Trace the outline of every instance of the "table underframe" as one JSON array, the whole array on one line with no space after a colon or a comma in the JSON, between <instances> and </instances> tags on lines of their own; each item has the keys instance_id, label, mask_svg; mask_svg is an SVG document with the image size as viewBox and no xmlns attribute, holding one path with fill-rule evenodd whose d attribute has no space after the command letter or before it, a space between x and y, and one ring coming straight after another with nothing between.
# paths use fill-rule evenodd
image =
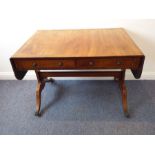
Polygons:
<instances>
[{"instance_id":1,"label":"table underframe","mask_svg":"<svg viewBox=\"0 0 155 155\"><path fill-rule=\"evenodd\" d=\"M125 69L124 69L120 71L76 71L78 72L68 71L54 72L44 71L44 72L39 70L35 70L36 76L37 76L37 80L36 95L36 110L35 115L37 116L41 116L40 108L41 106L41 93L45 86L46 82L54 82L54 79L48 77L114 77L114 80L118 81L120 87L122 99L122 105L125 117L129 117L127 102L127 91L125 83Z\"/></svg>"}]
</instances>

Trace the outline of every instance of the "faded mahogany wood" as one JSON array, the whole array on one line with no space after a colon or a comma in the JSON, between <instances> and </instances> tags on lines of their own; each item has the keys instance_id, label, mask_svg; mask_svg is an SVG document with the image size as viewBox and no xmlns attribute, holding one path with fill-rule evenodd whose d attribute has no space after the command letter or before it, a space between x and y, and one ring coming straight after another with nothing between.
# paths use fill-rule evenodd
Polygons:
<instances>
[{"instance_id":1,"label":"faded mahogany wood","mask_svg":"<svg viewBox=\"0 0 155 155\"><path fill-rule=\"evenodd\" d=\"M20 80L24 77L28 70L35 70L36 75L38 81L36 91L36 115L40 116L41 97L41 93L44 87L46 82L53 82L53 79L48 79L48 77L82 77L86 76L89 77L110 76L114 77L114 79L119 81L120 88L122 96L123 110L126 117L128 117L127 98L127 92L125 84L125 70L130 68L135 78L140 78L142 71L145 57L141 51L136 45L125 31L124 29L120 28L115 28L113 29L109 29L69 30L42 30L38 31L16 52L10 59L16 78ZM80 69L80 70L87 69L85 70L96 69L121 69L122 71L76 71ZM61 72L51 72L47 71L43 72L39 70L61 70ZM63 69L68 70L77 70L73 72L70 71L64 72Z\"/></svg>"},{"instance_id":2,"label":"faded mahogany wood","mask_svg":"<svg viewBox=\"0 0 155 155\"><path fill-rule=\"evenodd\" d=\"M128 109L127 102L127 91L125 83L125 70L122 70L120 78L119 79L118 78L120 87L122 98L122 100L123 110L126 117L129 117Z\"/></svg>"},{"instance_id":3,"label":"faded mahogany wood","mask_svg":"<svg viewBox=\"0 0 155 155\"><path fill-rule=\"evenodd\" d=\"M36 111L35 115L38 116L42 115L40 114L41 100L41 93L45 86L45 81L44 80L40 75L40 71L36 70L35 69L36 76L38 81L36 89Z\"/></svg>"},{"instance_id":4,"label":"faded mahogany wood","mask_svg":"<svg viewBox=\"0 0 155 155\"><path fill-rule=\"evenodd\" d=\"M28 70L32 70L39 69L37 70L59 69L105 69L131 69L133 74L135 78L140 78L142 71L145 57L139 48L135 44L125 30L121 28L115 28L111 29L95 29L67 30L42 30L38 31L17 51L10 59L16 78L21 80L24 77Z\"/></svg>"},{"instance_id":5,"label":"faded mahogany wood","mask_svg":"<svg viewBox=\"0 0 155 155\"><path fill-rule=\"evenodd\" d=\"M40 72L40 78L41 76L44 80L45 79L49 77L70 77L68 76L75 77L96 77L94 76L101 77L112 77L119 78L120 76L120 71L87 71L83 72L79 71L77 72L73 71L75 72L71 71L73 72L69 71L71 72Z\"/></svg>"},{"instance_id":6,"label":"faded mahogany wood","mask_svg":"<svg viewBox=\"0 0 155 155\"><path fill-rule=\"evenodd\" d=\"M41 91L42 91L44 87L46 82L51 81L49 82L53 82L53 79L49 79L48 81L48 77L66 77L70 76L75 77L92 77L96 76L101 77L114 77L115 80L118 80L120 87L122 98L122 102L124 114L127 117L129 117L127 102L127 90L125 84L125 70L121 70L123 71L98 71L76 72L44 72L36 71L36 75L38 80L36 91L36 116L41 116L40 110L41 104Z\"/></svg>"},{"instance_id":7,"label":"faded mahogany wood","mask_svg":"<svg viewBox=\"0 0 155 155\"><path fill-rule=\"evenodd\" d=\"M143 54L141 51L135 44L123 28L115 28L113 29L95 29L67 30L40 30L35 33L13 56L15 58L40 58L44 57L49 58L59 58L74 57L72 58L79 57L106 57L111 56L109 57L118 56L142 56Z\"/></svg>"},{"instance_id":8,"label":"faded mahogany wood","mask_svg":"<svg viewBox=\"0 0 155 155\"><path fill-rule=\"evenodd\" d=\"M127 57L119 58L121 57L115 58L111 57L109 58L97 58L73 59L64 59L66 60L60 59L55 60L57 59L52 60L48 59L39 59L41 58L35 59L28 59L30 60L24 59L17 59L16 62L16 68L19 70L33 70L34 68L34 67L40 70L57 69L113 69L125 68L128 69L137 69L139 66L141 59L138 57Z\"/></svg>"}]
</instances>

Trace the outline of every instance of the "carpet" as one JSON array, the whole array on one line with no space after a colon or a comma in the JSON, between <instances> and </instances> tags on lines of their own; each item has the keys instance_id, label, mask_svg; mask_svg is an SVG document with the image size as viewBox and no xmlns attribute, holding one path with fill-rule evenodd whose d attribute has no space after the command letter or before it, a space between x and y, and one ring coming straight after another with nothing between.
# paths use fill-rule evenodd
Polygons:
<instances>
[{"instance_id":1,"label":"carpet","mask_svg":"<svg viewBox=\"0 0 155 155\"><path fill-rule=\"evenodd\" d=\"M35 110L35 97L36 81L23 81L8 80L4 81L0 81L0 134L3 135L26 135L64 135L120 135L137 134L141 135L148 134L155 134L155 81L136 80L130 81L126 81L126 84L128 92L128 104L131 117L130 119L125 118L123 114L120 90L117 82L109 80L56 80L53 84L47 83L42 93L42 103L41 107L42 117L38 117L34 116Z\"/></svg>"}]
</instances>

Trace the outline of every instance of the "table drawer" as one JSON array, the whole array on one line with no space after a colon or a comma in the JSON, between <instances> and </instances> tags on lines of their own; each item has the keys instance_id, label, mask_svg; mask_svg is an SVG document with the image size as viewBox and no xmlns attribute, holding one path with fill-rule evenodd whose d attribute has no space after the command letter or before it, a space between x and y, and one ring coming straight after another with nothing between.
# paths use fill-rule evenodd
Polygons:
<instances>
[{"instance_id":1,"label":"table drawer","mask_svg":"<svg viewBox=\"0 0 155 155\"><path fill-rule=\"evenodd\" d=\"M39 60L25 60L19 59L21 60L16 60L14 61L15 63L16 68L20 70L32 70L36 69L40 70L47 69L74 69L75 67L75 62L72 60L41 60L43 59Z\"/></svg>"},{"instance_id":2,"label":"table drawer","mask_svg":"<svg viewBox=\"0 0 155 155\"><path fill-rule=\"evenodd\" d=\"M104 69L121 68L123 69L128 68L133 68L131 69L137 68L140 62L140 58L99 58L93 59L89 58L91 59L83 59L83 60L81 59L77 60L77 67L82 69L102 69L106 68Z\"/></svg>"}]
</instances>

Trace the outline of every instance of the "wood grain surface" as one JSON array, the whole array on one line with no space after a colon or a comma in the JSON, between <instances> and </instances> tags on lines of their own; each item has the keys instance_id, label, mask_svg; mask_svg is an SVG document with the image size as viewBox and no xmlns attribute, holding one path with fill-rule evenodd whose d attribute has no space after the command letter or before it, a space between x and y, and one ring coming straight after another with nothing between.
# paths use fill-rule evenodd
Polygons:
<instances>
[{"instance_id":1,"label":"wood grain surface","mask_svg":"<svg viewBox=\"0 0 155 155\"><path fill-rule=\"evenodd\" d=\"M36 75L38 81L36 91L36 109L35 116L41 116L40 110L41 104L41 93L44 87L46 82L53 81L48 79L48 77L77 77L75 76L84 77L86 76L91 77L110 76L114 77L114 79L119 81L122 97L123 110L126 117L130 117L129 116L127 105L127 90L125 84L125 70L130 68L135 78L140 78L142 71L145 57L141 51L132 40L123 28L116 28L114 29L97 29L65 30L41 30L36 32L10 59L15 76L18 80L22 80L28 70L35 70ZM64 69L68 70L91 69L121 69L121 71L84 71L72 72L68 71L66 72L62 71ZM44 72L41 70L53 70L51 69L61 70L60 72L50 72L48 71Z\"/></svg>"},{"instance_id":2,"label":"wood grain surface","mask_svg":"<svg viewBox=\"0 0 155 155\"><path fill-rule=\"evenodd\" d=\"M73 58L88 57L101 57L134 56L143 56L143 53L141 51L132 40L125 30L122 28L115 28L111 29L91 29L69 30L39 30L11 57L14 58L70 58L75 57Z\"/></svg>"}]
</instances>

